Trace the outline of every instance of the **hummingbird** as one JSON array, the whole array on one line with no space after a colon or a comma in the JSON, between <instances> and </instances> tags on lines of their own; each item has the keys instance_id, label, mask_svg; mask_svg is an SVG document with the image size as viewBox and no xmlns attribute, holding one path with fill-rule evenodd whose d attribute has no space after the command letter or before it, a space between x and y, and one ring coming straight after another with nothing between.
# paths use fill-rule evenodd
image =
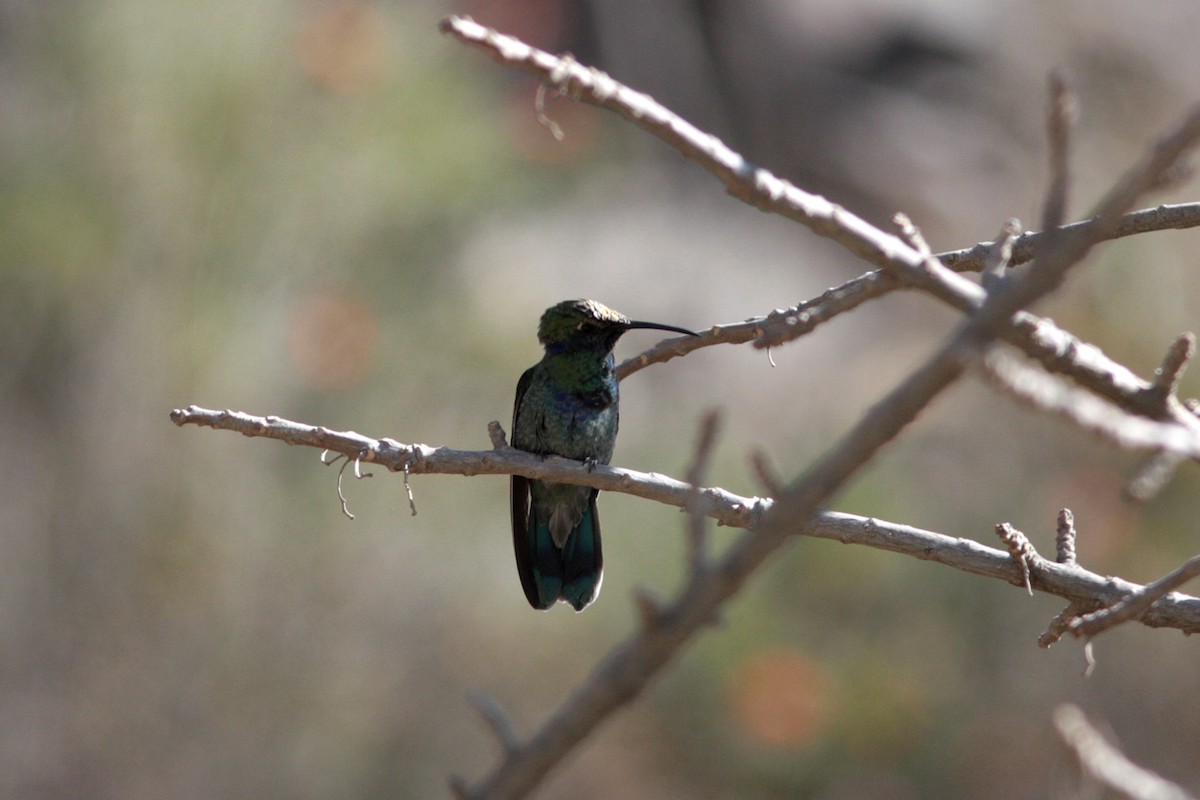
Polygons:
<instances>
[{"instance_id":1,"label":"hummingbird","mask_svg":"<svg viewBox=\"0 0 1200 800\"><path fill-rule=\"evenodd\" d=\"M608 464L612 456L618 428L618 387L613 349L620 336L631 329L655 329L696 336L692 331L674 326L633 320L591 299L563 301L546 310L540 319L537 336L545 351L543 359L523 373L516 388L512 430L512 446L542 456L555 455L594 464ZM525 595L535 609L546 610L561 599L580 612L598 596L602 580L601 532L596 503L598 489L513 476L511 480L512 531L518 572Z\"/></svg>"}]
</instances>

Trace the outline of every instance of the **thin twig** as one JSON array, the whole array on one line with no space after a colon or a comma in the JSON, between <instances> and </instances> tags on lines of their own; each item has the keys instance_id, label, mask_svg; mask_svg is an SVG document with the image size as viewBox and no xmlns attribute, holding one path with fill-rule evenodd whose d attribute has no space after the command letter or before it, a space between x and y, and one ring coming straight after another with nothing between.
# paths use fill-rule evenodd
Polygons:
<instances>
[{"instance_id":1,"label":"thin twig","mask_svg":"<svg viewBox=\"0 0 1200 800\"><path fill-rule=\"evenodd\" d=\"M783 483L766 452L757 448L750 452L748 457L752 472L768 495L772 497L776 496L781 490Z\"/></svg>"},{"instance_id":2,"label":"thin twig","mask_svg":"<svg viewBox=\"0 0 1200 800\"><path fill-rule=\"evenodd\" d=\"M1053 714L1055 727L1088 784L1096 783L1131 800L1196 800L1193 796L1177 785L1148 770L1133 763L1116 747L1107 741L1088 720L1081 710L1073 705L1066 704L1058 707Z\"/></svg>"},{"instance_id":3,"label":"thin twig","mask_svg":"<svg viewBox=\"0 0 1200 800\"><path fill-rule=\"evenodd\" d=\"M1001 282L1005 279L1012 255L1012 244L1021 231L1021 225L1018 219L1012 218L1003 225L988 255L981 273L981 282L986 291L991 291Z\"/></svg>"},{"instance_id":4,"label":"thin twig","mask_svg":"<svg viewBox=\"0 0 1200 800\"><path fill-rule=\"evenodd\" d=\"M1046 649L1059 641L1069 630L1070 623L1078 617L1096 609L1096 604L1079 601L1072 601L1052 619L1047 628L1039 637L1037 641L1039 647Z\"/></svg>"},{"instance_id":5,"label":"thin twig","mask_svg":"<svg viewBox=\"0 0 1200 800\"><path fill-rule=\"evenodd\" d=\"M686 479L690 487L689 495L685 508L689 516L688 531L688 560L690 572L694 574L706 571L708 564L708 534L705 515L701 512L699 501L704 491L703 486L706 477L720 422L720 413L713 409L703 416L700 426L700 432L693 460Z\"/></svg>"},{"instance_id":6,"label":"thin twig","mask_svg":"<svg viewBox=\"0 0 1200 800\"><path fill-rule=\"evenodd\" d=\"M516 751L520 744L520 740L510 719L507 714L497 701L485 692L478 690L474 690L468 693L468 699L473 708L477 711L502 748L506 755Z\"/></svg>"},{"instance_id":7,"label":"thin twig","mask_svg":"<svg viewBox=\"0 0 1200 800\"><path fill-rule=\"evenodd\" d=\"M1168 349L1159 368L1156 370L1150 391L1154 394L1156 400L1166 406L1169 398L1175 396L1180 380L1196 350L1196 339L1194 333L1186 332L1178 337Z\"/></svg>"},{"instance_id":8,"label":"thin twig","mask_svg":"<svg viewBox=\"0 0 1200 800\"><path fill-rule=\"evenodd\" d=\"M1200 202L1180 204L1165 204L1150 208L1142 209L1125 214L1115 228L1105 228L1097 241L1109 241L1150 232L1186 229L1200 227ZM1084 235L1089 236L1095 235L1098 226L1094 219L1086 219L1063 226L1056 230L1031 231L1023 234L1014 241L1011 265L1018 266L1031 260L1046 237L1060 232L1068 236ZM971 247L937 254L938 258L953 270L961 272L980 271L993 242L981 242Z\"/></svg>"},{"instance_id":9,"label":"thin twig","mask_svg":"<svg viewBox=\"0 0 1200 800\"><path fill-rule=\"evenodd\" d=\"M406 492L408 503L410 508L411 516L417 516L418 512L415 503L414 493L411 486L410 479L410 467L406 463L403 468L403 484Z\"/></svg>"},{"instance_id":10,"label":"thin twig","mask_svg":"<svg viewBox=\"0 0 1200 800\"><path fill-rule=\"evenodd\" d=\"M932 251L920 230L904 212L898 212L893 217L893 223L897 228L900 235L921 257L923 262L927 262L933 256Z\"/></svg>"},{"instance_id":11,"label":"thin twig","mask_svg":"<svg viewBox=\"0 0 1200 800\"><path fill-rule=\"evenodd\" d=\"M1123 495L1129 500L1140 503L1147 502L1156 496L1170 481L1180 466L1187 460L1185 456L1177 452L1166 450L1156 453L1146 460L1126 485Z\"/></svg>"},{"instance_id":12,"label":"thin twig","mask_svg":"<svg viewBox=\"0 0 1200 800\"><path fill-rule=\"evenodd\" d=\"M1069 163L1070 133L1077 114L1075 99L1068 86L1064 75L1059 69L1049 75L1049 100L1047 118L1047 135L1048 141L1050 178L1043 207L1041 226L1043 231L1050 231L1059 228L1066 219L1070 178Z\"/></svg>"},{"instance_id":13,"label":"thin twig","mask_svg":"<svg viewBox=\"0 0 1200 800\"><path fill-rule=\"evenodd\" d=\"M1195 556L1170 573L1138 590L1132 592L1120 601L1106 608L1085 615L1073 621L1068 627L1072 635L1091 637L1110 628L1141 616L1156 602L1183 584L1200 574L1200 556Z\"/></svg>"},{"instance_id":14,"label":"thin twig","mask_svg":"<svg viewBox=\"0 0 1200 800\"><path fill-rule=\"evenodd\" d=\"M634 589L633 597L643 629L651 629L657 626L661 620L663 611L662 601L648 588L639 586Z\"/></svg>"},{"instance_id":15,"label":"thin twig","mask_svg":"<svg viewBox=\"0 0 1200 800\"><path fill-rule=\"evenodd\" d=\"M1167 450L1190 458L1200 458L1200 426L1157 421L1130 414L1121 408L1023 362L1017 356L993 346L979 363L979 368L992 384L1019 400L1041 411L1065 418L1083 429L1103 437L1123 448L1134 449Z\"/></svg>"},{"instance_id":16,"label":"thin twig","mask_svg":"<svg viewBox=\"0 0 1200 800\"><path fill-rule=\"evenodd\" d=\"M351 463L351 459L349 453L339 453L331 459L325 460L329 453L329 449L324 449L320 456L320 460L323 465L329 466L340 460L342 464L338 471L336 481L336 490L342 512L349 520L354 520L355 516L349 511L347 498L343 489L343 479L345 471ZM353 460L355 477L359 479L366 477L372 477L371 473L361 473L361 463L362 451L355 455Z\"/></svg>"}]
</instances>

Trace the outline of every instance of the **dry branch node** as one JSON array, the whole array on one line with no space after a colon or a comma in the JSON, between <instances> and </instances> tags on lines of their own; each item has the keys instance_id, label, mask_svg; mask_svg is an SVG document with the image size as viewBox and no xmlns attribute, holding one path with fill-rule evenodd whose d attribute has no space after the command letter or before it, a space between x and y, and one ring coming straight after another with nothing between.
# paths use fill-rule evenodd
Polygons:
<instances>
[{"instance_id":1,"label":"dry branch node","mask_svg":"<svg viewBox=\"0 0 1200 800\"><path fill-rule=\"evenodd\" d=\"M1033 595L1031 580L1031 571L1040 558L1031 543L1025 535L1009 523L1005 522L995 525L995 532L1007 547L1012 558L1018 567L1021 580L1029 595Z\"/></svg>"},{"instance_id":2,"label":"dry branch node","mask_svg":"<svg viewBox=\"0 0 1200 800\"><path fill-rule=\"evenodd\" d=\"M1068 508L1063 508L1058 512L1056 531L1056 562L1065 565L1073 565L1077 564L1076 547L1076 540L1077 536L1073 512Z\"/></svg>"},{"instance_id":3,"label":"dry branch node","mask_svg":"<svg viewBox=\"0 0 1200 800\"><path fill-rule=\"evenodd\" d=\"M981 283L987 291L993 291L1006 276L1012 256L1012 248L1014 240L1021 234L1021 222L1015 218L1011 218L1003 225L996 239L989 250L981 274Z\"/></svg>"}]
</instances>

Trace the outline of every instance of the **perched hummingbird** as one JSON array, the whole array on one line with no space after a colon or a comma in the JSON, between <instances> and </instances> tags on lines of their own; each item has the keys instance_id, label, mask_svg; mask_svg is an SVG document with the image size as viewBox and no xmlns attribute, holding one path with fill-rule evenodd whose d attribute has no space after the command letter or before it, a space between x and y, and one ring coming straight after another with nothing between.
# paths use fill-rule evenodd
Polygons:
<instances>
[{"instance_id":1,"label":"perched hummingbird","mask_svg":"<svg viewBox=\"0 0 1200 800\"><path fill-rule=\"evenodd\" d=\"M557 455L594 464L608 464L613 452L618 428L618 386L613 349L620 336L630 329L658 329L696 336L692 331L667 325L632 320L594 300L581 299L560 302L541 315L537 336L546 351L541 361L524 372L517 385L512 432L513 447L541 455ZM561 599L580 611L597 597L602 579L601 535L596 503L598 489L513 476L511 480L512 528L517 565L524 593L533 608L545 610Z\"/></svg>"}]
</instances>

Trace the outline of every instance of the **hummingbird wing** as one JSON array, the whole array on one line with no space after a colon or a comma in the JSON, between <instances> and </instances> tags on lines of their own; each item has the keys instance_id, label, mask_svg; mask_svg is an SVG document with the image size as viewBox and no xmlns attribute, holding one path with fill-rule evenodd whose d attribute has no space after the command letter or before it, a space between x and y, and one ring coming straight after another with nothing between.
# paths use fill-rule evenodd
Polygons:
<instances>
[{"instance_id":1,"label":"hummingbird wing","mask_svg":"<svg viewBox=\"0 0 1200 800\"><path fill-rule=\"evenodd\" d=\"M561 559L548 534L540 537L531 519L530 508L530 480L522 476L512 475L510 481L510 501L513 542L518 571L523 590L530 605L536 609L548 609L556 602L561 586ZM532 380L534 368L530 368L523 373L517 385L511 433L513 446L519 446L518 426L523 398Z\"/></svg>"}]
</instances>

